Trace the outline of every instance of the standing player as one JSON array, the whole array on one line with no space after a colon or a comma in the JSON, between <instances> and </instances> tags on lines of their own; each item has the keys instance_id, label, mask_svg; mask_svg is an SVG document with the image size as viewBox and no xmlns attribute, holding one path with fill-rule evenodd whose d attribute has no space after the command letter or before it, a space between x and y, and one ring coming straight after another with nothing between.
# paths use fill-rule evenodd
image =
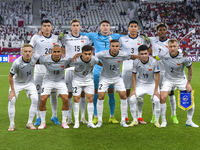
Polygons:
<instances>
[{"instance_id":1,"label":"standing player","mask_svg":"<svg viewBox=\"0 0 200 150\"><path fill-rule=\"evenodd\" d=\"M158 35L158 37L149 37L150 42L152 46L152 56L155 56L159 54L160 53L166 53L167 50L168 52L168 40L169 40L166 35L167 33L167 25L163 23L160 23L160 24L156 26L156 30ZM176 112L176 102L174 92L172 88L172 91L169 92L169 99L171 107L171 113L172 111L171 118L173 119L173 123L177 124L179 123L177 119ZM157 63L159 63L160 71L160 78L159 87L163 86L162 85L162 83L163 77L165 72L164 65L162 62L162 60L161 60ZM164 115L162 115L164 112L162 110L166 109L166 103L162 104L161 105L161 117ZM152 102L153 108L153 116L151 122L152 123L156 122L155 121L155 116L154 105Z\"/></svg>"},{"instance_id":2,"label":"standing player","mask_svg":"<svg viewBox=\"0 0 200 150\"><path fill-rule=\"evenodd\" d=\"M138 54L140 58L140 60L138 59L134 60L133 65L132 74L133 72L132 80L133 86L133 90L130 95L130 108L133 119L132 123L128 126L133 126L138 125L137 117L136 112L136 102L139 101L143 101L144 95L146 94L151 95L151 99L155 105L155 123L154 123L156 127L160 128L159 120L160 114L160 100L159 87L158 89L159 83L159 67L157 62L155 58L149 57L148 47L145 45L140 45L138 48ZM136 75L138 72L138 77L136 81ZM155 79L154 77L155 75Z\"/></svg>"},{"instance_id":3,"label":"standing player","mask_svg":"<svg viewBox=\"0 0 200 150\"><path fill-rule=\"evenodd\" d=\"M160 53L158 54L158 58L162 60L163 63L165 68L165 72L162 83L161 92L161 104L162 104L166 103L166 99L170 91L175 87L182 91L186 90L188 92L192 91L192 88L190 84L191 82L193 70L192 64L189 58L187 57L183 57L182 52L181 54L178 50L179 47L178 42L176 39L170 39L168 42L168 49L170 50L165 53ZM192 119L194 112L195 107L194 106L189 110L187 112L187 119L186 124L187 126L196 127L200 127L194 123L193 123ZM163 117L162 115L162 122L161 127L166 127L167 123L165 116L166 114L166 108L165 106L164 115ZM185 67L189 68L188 69L188 79L186 79L186 76L184 70Z\"/></svg>"},{"instance_id":4,"label":"standing player","mask_svg":"<svg viewBox=\"0 0 200 150\"><path fill-rule=\"evenodd\" d=\"M8 112L10 121L10 125L8 131L14 131L15 127L14 119L15 113L15 103L19 93L22 90L26 90L27 94L27 97L31 99L31 105L29 111L29 115L28 122L26 126L27 128L32 129L36 129L36 128L32 123L34 117L37 109L38 97L37 91L34 83L33 76L33 70L35 65L39 58L39 55L33 55L32 46L28 44L24 44L22 47L22 56L15 60L10 70L9 78L10 90L9 97Z\"/></svg>"},{"instance_id":5,"label":"standing player","mask_svg":"<svg viewBox=\"0 0 200 150\"><path fill-rule=\"evenodd\" d=\"M93 75L92 71L95 64L100 64L99 59L92 54L92 46L88 45L86 45L82 47L82 55L74 62L70 63L70 66L74 66L75 68L74 75L72 83L74 100L74 113L75 123L74 128L79 128L79 104L82 90L83 91L84 91L86 95L88 104L87 106L88 114L88 118L89 124L88 122L88 127L95 128L97 127L93 124L92 120L94 109L93 102L94 88Z\"/></svg>"},{"instance_id":6,"label":"standing player","mask_svg":"<svg viewBox=\"0 0 200 150\"><path fill-rule=\"evenodd\" d=\"M115 34L109 35L110 31L111 28L110 23L108 20L104 20L100 22L100 27L99 27L101 32L99 33L80 33L87 36L93 41L95 49L95 53L97 53L104 50L109 50L110 42L113 39L119 39L119 38L124 35ZM96 108L98 96L98 89L100 73L102 68L101 66L95 65L93 72L94 83L95 89L95 93L93 98L94 110L94 118L93 123L95 123L95 125L98 121L97 116L97 108ZM110 117L109 122L114 123L118 123L118 121L114 118L115 104L114 89L113 85L111 85L108 90L109 101L110 113Z\"/></svg>"},{"instance_id":7,"label":"standing player","mask_svg":"<svg viewBox=\"0 0 200 150\"><path fill-rule=\"evenodd\" d=\"M69 128L69 127L66 122L67 117L68 113L69 106L68 99L68 94L66 85L64 79L64 75L63 75L65 67L71 62L71 58L65 58L67 57L62 58L61 55L61 49L59 45L54 45L52 49L52 54L44 57L41 57L39 61L40 64L44 64L46 71L43 81L42 86L41 101L40 106L40 110L41 124L38 128L38 129L42 129L46 128L46 123L45 119L46 113L46 102L52 90L56 90L62 99L63 100L62 113L62 123L61 127L66 129Z\"/></svg>"},{"instance_id":8,"label":"standing player","mask_svg":"<svg viewBox=\"0 0 200 150\"><path fill-rule=\"evenodd\" d=\"M55 35L51 34L52 26L50 21L48 20L43 20L41 23L42 36L35 34L32 38L30 42L30 45L32 45L34 52L34 53L42 55L50 54L52 49L53 45L58 44L58 37ZM37 117L36 121L34 125L38 126L41 122L41 119L39 115L39 108L41 96L41 87L46 70L44 66L40 64L38 65L36 65L34 73L34 79L38 93L38 104L37 113ZM50 100L52 108L52 114L51 121L55 123L56 124L60 124L57 117L57 100L56 93L54 90L50 95Z\"/></svg>"},{"instance_id":9,"label":"standing player","mask_svg":"<svg viewBox=\"0 0 200 150\"><path fill-rule=\"evenodd\" d=\"M128 31L129 29L130 34L122 37L119 39L121 49L127 53L129 55L138 55L138 47L143 44L149 45L143 37L138 36L138 29L139 31L138 23L135 21L130 21L128 27ZM129 104L129 100L130 90L132 86L132 68L133 60L125 60L123 63L122 71L122 75L126 90L127 102L127 107ZM142 106L143 106L141 101L139 102L138 103L138 119L139 123L144 124L146 124L141 116L142 116ZM128 112L127 110L126 121L127 123L128 121ZM128 111L128 108L127 109Z\"/></svg>"},{"instance_id":10,"label":"standing player","mask_svg":"<svg viewBox=\"0 0 200 150\"><path fill-rule=\"evenodd\" d=\"M81 35L79 34L81 26L80 25L80 21L77 19L72 19L70 23L71 34L66 34L65 36L62 32L59 36L61 41L61 43L65 45L65 52L66 56L68 56L72 57L76 54L81 52L82 47L85 45L91 45L92 43L92 42L87 36ZM70 124L73 123L72 120L71 109L72 111L72 83L74 72L74 67L70 67L70 68L65 69L65 80L68 88L69 96L69 105L68 122L66 123ZM86 101L84 92L82 92L80 100L81 112L81 123L86 124L87 124L87 121L85 119L85 111Z\"/></svg>"},{"instance_id":11,"label":"standing player","mask_svg":"<svg viewBox=\"0 0 200 150\"><path fill-rule=\"evenodd\" d=\"M119 41L115 39L110 41L110 50L107 50L99 52L95 54L98 58L102 60L103 68L100 75L98 93L98 100L97 104L98 120L97 127L102 127L103 105L105 94L105 93L110 85L113 85L115 89L118 93L120 97L121 101L121 125L124 127L129 127L125 122L126 112L127 114L127 108L126 93L125 86L123 80L121 76L120 67L121 63L125 60L132 59L136 58L138 56L129 55L125 52L121 51L119 51L120 47Z\"/></svg>"}]
</instances>

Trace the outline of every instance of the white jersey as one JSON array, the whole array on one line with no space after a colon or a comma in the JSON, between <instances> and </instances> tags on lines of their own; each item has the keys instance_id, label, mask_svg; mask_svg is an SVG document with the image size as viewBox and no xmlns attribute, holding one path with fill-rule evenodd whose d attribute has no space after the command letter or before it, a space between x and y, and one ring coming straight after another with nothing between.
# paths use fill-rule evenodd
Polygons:
<instances>
[{"instance_id":1,"label":"white jersey","mask_svg":"<svg viewBox=\"0 0 200 150\"><path fill-rule=\"evenodd\" d=\"M30 62L26 62L23 60L23 56L21 56L14 61L10 70L10 72L13 76L14 74L14 82L21 83L26 83L32 80L33 80L33 70L36 63L40 57L38 54L33 54L31 58Z\"/></svg>"},{"instance_id":2,"label":"white jersey","mask_svg":"<svg viewBox=\"0 0 200 150\"><path fill-rule=\"evenodd\" d=\"M136 38L131 38L130 35L128 35L120 37L119 42L120 42L120 46L122 50L123 51L125 52L129 55L138 55L138 47L143 44L147 45L148 48L149 46L150 45L146 42L144 38L143 38L138 35L137 36ZM123 62L123 66L122 70L131 70L132 68L133 60L127 60Z\"/></svg>"},{"instance_id":3,"label":"white jersey","mask_svg":"<svg viewBox=\"0 0 200 150\"><path fill-rule=\"evenodd\" d=\"M120 67L121 63L125 60L129 60L131 57L131 55L128 55L126 52L120 51L119 52L116 56L112 56L110 53L110 50L105 50L100 52L99 52L94 55L98 57L98 58L102 60L103 68L102 66L101 76L103 76L107 78L113 78L121 76Z\"/></svg>"},{"instance_id":4,"label":"white jersey","mask_svg":"<svg viewBox=\"0 0 200 150\"><path fill-rule=\"evenodd\" d=\"M152 56L155 56L159 54L160 53L164 54L168 52L169 51L168 47L168 43L169 39L164 40L166 41L161 41L160 42L159 37L149 37L150 42L152 46ZM165 72L164 63L163 65L162 60L160 60L159 63L160 72L164 73ZM182 51L179 47L179 51L182 52Z\"/></svg>"},{"instance_id":5,"label":"white jersey","mask_svg":"<svg viewBox=\"0 0 200 150\"><path fill-rule=\"evenodd\" d=\"M138 76L137 81L141 82L139 83L147 84L151 84L155 82L154 75L155 73L159 73L160 72L158 63L157 63L156 59L155 59L151 57L149 57L147 62L146 63L142 63L142 61L138 59L135 59L133 65L132 73L137 74L138 72Z\"/></svg>"},{"instance_id":6,"label":"white jersey","mask_svg":"<svg viewBox=\"0 0 200 150\"><path fill-rule=\"evenodd\" d=\"M99 60L96 56L92 56L90 61L89 62L85 62L82 60L82 56L80 56L75 62L71 62L69 66L71 66L75 67L74 73L74 77L72 78L76 81L85 82L93 81L93 75L92 70L93 72L93 66L94 68L95 64L98 64Z\"/></svg>"},{"instance_id":7,"label":"white jersey","mask_svg":"<svg viewBox=\"0 0 200 150\"><path fill-rule=\"evenodd\" d=\"M71 62L71 58L64 57L64 58L61 57L59 61L55 62L52 58L52 55L47 55L49 56L41 56L39 60L39 63L44 65L46 67L46 71L43 82L48 81L53 81L57 82L63 79L64 79L64 75L63 74L64 70L69 63Z\"/></svg>"},{"instance_id":8,"label":"white jersey","mask_svg":"<svg viewBox=\"0 0 200 150\"><path fill-rule=\"evenodd\" d=\"M171 81L173 81L178 82L183 80L184 78L185 80L185 74L184 69L185 65L186 67L190 67L192 64L189 58L187 57L183 57L183 54L179 52L178 52L177 56L173 57L171 56L169 52L168 52L164 54L159 53L158 55L159 59L161 59L165 67L165 72L164 76Z\"/></svg>"},{"instance_id":9,"label":"white jersey","mask_svg":"<svg viewBox=\"0 0 200 150\"><path fill-rule=\"evenodd\" d=\"M34 53L41 55L43 55L50 54L53 46L56 44L60 45L61 47L61 44L58 39L58 36L53 34L52 33L50 37L41 36L36 34L31 38L31 40L29 44L32 45ZM45 68L44 66L39 64L40 65L36 65L35 69L35 73L45 73L46 71L45 72Z\"/></svg>"},{"instance_id":10,"label":"white jersey","mask_svg":"<svg viewBox=\"0 0 200 150\"><path fill-rule=\"evenodd\" d=\"M86 36L81 35L77 37L75 37L71 34L65 34L65 36L61 38L61 43L65 45L65 50L66 56L71 57L72 57L78 53L82 53L82 47L85 45L91 45L92 43L92 41Z\"/></svg>"}]
</instances>

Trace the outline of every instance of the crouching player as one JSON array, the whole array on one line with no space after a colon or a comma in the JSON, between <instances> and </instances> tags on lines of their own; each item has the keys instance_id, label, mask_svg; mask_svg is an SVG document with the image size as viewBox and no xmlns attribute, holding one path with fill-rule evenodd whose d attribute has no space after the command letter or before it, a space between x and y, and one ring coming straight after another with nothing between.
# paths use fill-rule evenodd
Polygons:
<instances>
[{"instance_id":1,"label":"crouching player","mask_svg":"<svg viewBox=\"0 0 200 150\"><path fill-rule=\"evenodd\" d=\"M97 111L98 115L98 122L96 126L98 127L102 127L103 105L105 94L105 93L110 85L113 85L115 89L118 93L120 97L121 101L121 125L124 127L130 127L125 123L125 119L127 112L127 102L126 91L124 83L121 75L120 68L121 63L125 60L134 59L138 57L135 55L129 55L125 52L121 51L119 51L120 47L119 41L117 40L111 40L109 48L111 49L109 50L107 50L96 53L96 55L98 58L102 60L103 68L100 75L99 85L98 92Z\"/></svg>"},{"instance_id":2,"label":"crouching player","mask_svg":"<svg viewBox=\"0 0 200 150\"><path fill-rule=\"evenodd\" d=\"M94 109L93 102L94 88L93 75L92 71L95 64L101 64L98 58L92 55L92 46L88 45L86 45L82 47L82 53L76 61L70 63L70 67L75 67L73 80L72 81L72 90L74 98L74 108L73 106L75 122L74 128L79 128L79 104L82 90L83 92L84 90L87 100L88 104L87 105L88 117L88 121L89 121L87 126L91 128L96 128L92 121L93 113Z\"/></svg>"},{"instance_id":3,"label":"crouching player","mask_svg":"<svg viewBox=\"0 0 200 150\"><path fill-rule=\"evenodd\" d=\"M36 128L32 123L34 117L37 109L38 96L37 92L33 78L33 70L35 65L39 58L39 55L33 55L32 46L29 44L24 44L22 47L22 56L15 60L10 70L9 79L10 88L9 93L8 114L9 114L10 124L8 131L14 131L15 127L14 121L15 111L15 103L17 98L20 91L25 90L26 90L27 96L27 97L31 99L31 105L29 111L29 115L28 122L26 126L27 128L32 129L36 129Z\"/></svg>"},{"instance_id":4,"label":"crouching player","mask_svg":"<svg viewBox=\"0 0 200 150\"><path fill-rule=\"evenodd\" d=\"M46 71L42 85L42 90L40 106L39 105L40 110L41 124L38 128L39 129L44 129L46 126L45 118L46 114L46 105L47 99L49 96L52 90L57 90L58 93L62 99L63 103L62 110L62 123L61 127L66 129L69 128L69 127L66 122L67 117L69 108L68 95L67 88L64 79L64 74L63 76L64 69L68 66L71 61L71 58L65 58L67 57L62 58L61 55L61 49L59 45L54 45L52 49L52 51L50 55L43 57L40 58L39 63L44 65L46 67Z\"/></svg>"},{"instance_id":5,"label":"crouching player","mask_svg":"<svg viewBox=\"0 0 200 150\"><path fill-rule=\"evenodd\" d=\"M149 57L148 47L145 45L141 45L138 49L138 54L140 58L140 60L138 59L134 60L133 64L132 75L133 90L130 95L130 109L133 120L131 124L128 126L133 126L138 125L138 120L136 113L136 102L139 101L143 101L144 95L146 94L151 95L151 98L153 102L155 105L155 120L154 124L155 126L160 128L160 125L158 121L159 120L160 112L160 97L158 85L159 85L159 72L160 72L158 63L157 62L155 58ZM138 72L138 77L136 82L136 75ZM154 76L155 74L155 78L154 80Z\"/></svg>"},{"instance_id":6,"label":"crouching player","mask_svg":"<svg viewBox=\"0 0 200 150\"><path fill-rule=\"evenodd\" d=\"M187 57L183 57L183 53L179 53L178 48L179 48L178 41L175 39L170 39L168 42L168 49L170 50L165 53L159 53L157 56L157 58L161 59L163 63L165 68L165 72L163 80L163 84L161 88L161 105L163 105L165 106L164 112L161 117L162 117L162 122L161 127L166 127L167 123L165 116L166 114L166 100L169 93L173 88L177 87L179 90L184 91L186 90L188 92L192 91L192 88L190 84L191 82L193 70L192 64L189 58ZM196 127L200 127L192 121L192 119L194 112L195 106L194 106L189 110L187 112L187 119L186 124L187 126ZM189 68L188 69L188 79L186 79L186 76L184 70L185 67Z\"/></svg>"}]
</instances>

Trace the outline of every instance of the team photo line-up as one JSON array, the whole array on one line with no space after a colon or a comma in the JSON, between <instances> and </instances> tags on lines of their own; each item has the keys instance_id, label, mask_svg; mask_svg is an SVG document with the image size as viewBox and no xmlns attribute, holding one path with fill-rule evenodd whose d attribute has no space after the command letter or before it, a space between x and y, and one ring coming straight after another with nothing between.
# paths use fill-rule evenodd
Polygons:
<instances>
[{"instance_id":1,"label":"team photo line-up","mask_svg":"<svg viewBox=\"0 0 200 150\"><path fill-rule=\"evenodd\" d=\"M158 34L158 37L148 37L145 35L138 35L139 28L137 21L130 21L128 27L129 35L112 34L110 31L111 27L108 20L101 21L99 27L100 33L80 33L81 26L79 19L73 19L70 23L71 32L67 34L62 33L58 36L51 34L52 26L50 20L43 20L41 23L41 31L33 36L29 44L25 43L22 47L22 55L13 62L9 75L9 84L10 86L8 100L8 111L10 123L8 131L15 131L15 125L14 121L15 113L15 103L21 90L26 90L27 97L31 99L28 122L25 127L34 130L38 125L38 129L42 129L46 128L46 123L45 119L46 113L46 103L49 96L50 98L52 113L51 121L65 129L69 128L68 124L73 124L72 115L72 95L74 98L73 108L74 120L75 120L73 128L79 128L80 123L85 124L90 128L97 128L103 126L103 112L105 93L108 92L110 115L109 122L115 124L120 123L114 118L115 106L115 101L114 90L119 94L121 105L121 118L120 125L123 127L130 127L146 123L142 117L143 99L145 94L151 95L152 106L153 112L151 122L158 128L167 127L166 112L166 101L168 94L172 112L171 116L173 123L178 124L179 122L176 115L176 102L173 90L177 88L181 91L192 92L191 82L193 71L192 63L185 53L180 49L177 39L167 39L167 24L161 23L155 27ZM187 116L186 125L193 127L200 127L192 121L195 105L191 109L187 110ZM57 104L58 106L57 93L63 102L62 109L62 123L60 123L57 117ZM129 125L128 111L129 107L133 120ZM87 105L88 121L85 120L86 99ZM188 67L188 77L185 76L184 67ZM81 109L81 118L79 123L79 104ZM160 115L162 120L162 124L159 124L159 119ZM34 124L32 122L36 115L36 120ZM121 75L120 67L123 62ZM93 50L92 43L94 46L94 53ZM133 88L132 92L129 91Z\"/></svg>"}]
</instances>

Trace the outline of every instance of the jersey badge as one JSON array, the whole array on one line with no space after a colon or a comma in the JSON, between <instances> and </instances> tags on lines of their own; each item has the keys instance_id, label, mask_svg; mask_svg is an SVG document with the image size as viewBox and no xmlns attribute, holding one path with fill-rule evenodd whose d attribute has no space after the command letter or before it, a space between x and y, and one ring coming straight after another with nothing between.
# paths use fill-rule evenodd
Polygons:
<instances>
[{"instance_id":1,"label":"jersey badge","mask_svg":"<svg viewBox=\"0 0 200 150\"><path fill-rule=\"evenodd\" d=\"M121 61L118 61L118 63L121 63Z\"/></svg>"},{"instance_id":2,"label":"jersey badge","mask_svg":"<svg viewBox=\"0 0 200 150\"><path fill-rule=\"evenodd\" d=\"M178 59L177 65L180 66L180 63Z\"/></svg>"},{"instance_id":3,"label":"jersey badge","mask_svg":"<svg viewBox=\"0 0 200 150\"><path fill-rule=\"evenodd\" d=\"M140 43L137 43L137 45L140 45Z\"/></svg>"},{"instance_id":4,"label":"jersey badge","mask_svg":"<svg viewBox=\"0 0 200 150\"><path fill-rule=\"evenodd\" d=\"M63 68L64 68L64 64L63 66L60 67Z\"/></svg>"}]
</instances>

